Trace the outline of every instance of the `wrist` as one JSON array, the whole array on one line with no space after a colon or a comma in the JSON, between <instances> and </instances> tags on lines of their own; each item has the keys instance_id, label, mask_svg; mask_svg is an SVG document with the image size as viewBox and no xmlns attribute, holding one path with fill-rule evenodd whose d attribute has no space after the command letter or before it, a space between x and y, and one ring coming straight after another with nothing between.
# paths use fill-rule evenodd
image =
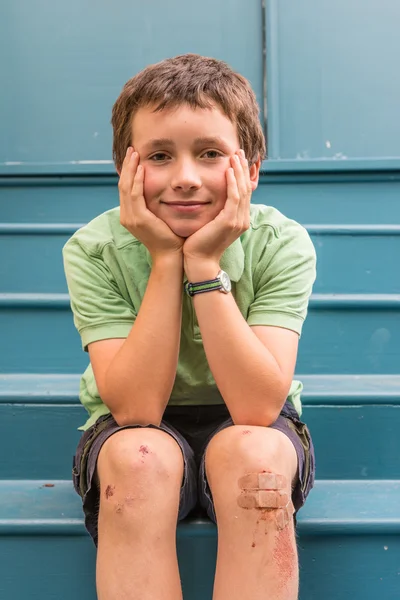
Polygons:
<instances>
[{"instance_id":1,"label":"wrist","mask_svg":"<svg viewBox=\"0 0 400 600\"><path fill-rule=\"evenodd\" d=\"M215 278L220 270L220 266L218 261L214 260L194 259L184 259L184 270L187 278L189 282L196 282L210 280Z\"/></svg>"},{"instance_id":2,"label":"wrist","mask_svg":"<svg viewBox=\"0 0 400 600\"><path fill-rule=\"evenodd\" d=\"M178 269L183 272L183 254L180 250L175 252L165 253L154 255L151 256L152 262L152 268L159 269L171 269L173 270Z\"/></svg>"}]
</instances>

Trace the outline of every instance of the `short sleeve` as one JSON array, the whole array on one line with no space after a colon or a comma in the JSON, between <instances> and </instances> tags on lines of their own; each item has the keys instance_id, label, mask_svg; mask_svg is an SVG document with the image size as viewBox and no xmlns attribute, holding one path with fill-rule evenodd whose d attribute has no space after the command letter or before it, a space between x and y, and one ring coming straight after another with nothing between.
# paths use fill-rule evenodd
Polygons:
<instances>
[{"instance_id":1,"label":"short sleeve","mask_svg":"<svg viewBox=\"0 0 400 600\"><path fill-rule=\"evenodd\" d=\"M247 321L249 325L264 325L281 327L295 331L301 336L302 327L307 314L308 304L316 276L316 255L314 247L306 229L294 221L289 221L282 232L266 247L254 272L254 286L255 290L254 299L249 308Z\"/></svg>"},{"instance_id":2,"label":"short sleeve","mask_svg":"<svg viewBox=\"0 0 400 600\"><path fill-rule=\"evenodd\" d=\"M126 338L129 334L136 317L135 309L120 293L109 268L101 255L94 255L90 253L77 241L70 239L63 249L64 268L70 297L70 303L74 318L74 323L81 337L83 350L87 351L88 344L104 339L119 338Z\"/></svg>"}]
</instances>

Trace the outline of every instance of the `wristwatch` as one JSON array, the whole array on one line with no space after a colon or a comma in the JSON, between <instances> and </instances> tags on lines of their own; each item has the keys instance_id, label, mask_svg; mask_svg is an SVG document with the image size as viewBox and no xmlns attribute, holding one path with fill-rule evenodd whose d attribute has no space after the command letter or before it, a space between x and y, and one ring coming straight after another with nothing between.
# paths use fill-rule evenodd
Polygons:
<instances>
[{"instance_id":1,"label":"wristwatch","mask_svg":"<svg viewBox=\"0 0 400 600\"><path fill-rule=\"evenodd\" d=\"M220 270L217 275L215 279L198 282L194 283L186 282L185 287L185 291L189 296L193 296L197 294L217 290L223 293L228 294L231 290L231 282L228 274L224 271Z\"/></svg>"}]
</instances>

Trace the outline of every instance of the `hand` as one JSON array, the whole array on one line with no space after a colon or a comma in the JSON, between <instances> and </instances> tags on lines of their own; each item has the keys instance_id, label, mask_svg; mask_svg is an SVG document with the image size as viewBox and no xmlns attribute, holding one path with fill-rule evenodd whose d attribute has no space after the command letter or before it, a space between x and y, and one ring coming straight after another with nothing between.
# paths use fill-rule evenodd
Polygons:
<instances>
[{"instance_id":1,"label":"hand","mask_svg":"<svg viewBox=\"0 0 400 600\"><path fill-rule=\"evenodd\" d=\"M227 199L224 207L215 218L186 239L183 249L185 264L199 261L218 264L225 249L233 243L250 225L250 202L252 191L248 162L242 149L230 157L232 167L226 171L227 185Z\"/></svg>"},{"instance_id":2,"label":"hand","mask_svg":"<svg viewBox=\"0 0 400 600\"><path fill-rule=\"evenodd\" d=\"M139 154L129 147L124 160L118 185L120 198L120 222L132 235L138 239L147 247L153 260L165 254L177 254L182 255L182 250L184 239L175 235L165 222L154 215L146 206L144 195L144 168L139 163Z\"/></svg>"}]
</instances>

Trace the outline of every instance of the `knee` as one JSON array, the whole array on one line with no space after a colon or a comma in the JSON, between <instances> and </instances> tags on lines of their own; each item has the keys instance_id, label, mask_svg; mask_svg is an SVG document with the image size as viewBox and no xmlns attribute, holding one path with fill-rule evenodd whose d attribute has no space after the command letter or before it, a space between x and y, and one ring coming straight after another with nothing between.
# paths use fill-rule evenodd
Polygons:
<instances>
[{"instance_id":1,"label":"knee","mask_svg":"<svg viewBox=\"0 0 400 600\"><path fill-rule=\"evenodd\" d=\"M292 445L290 441L282 439L284 437L282 433L275 430L254 426L249 427L241 426L232 426L223 430L214 436L207 447L205 459L207 477L213 494L218 488L236 490L243 488L241 484L247 481L245 477L250 474L262 474L268 472L279 474L277 482L279 489L286 489L290 483L291 469L291 461L287 459L287 444ZM293 460L297 461L297 456L293 448Z\"/></svg>"},{"instance_id":2,"label":"knee","mask_svg":"<svg viewBox=\"0 0 400 600\"><path fill-rule=\"evenodd\" d=\"M254 426L231 426L216 434L207 446L206 457L207 474L211 477L213 472L225 473L234 471L239 472L247 471L278 470L285 467L287 453L291 452L293 458L295 451L288 446L292 446L291 442L280 432L273 429Z\"/></svg>"},{"instance_id":3,"label":"knee","mask_svg":"<svg viewBox=\"0 0 400 600\"><path fill-rule=\"evenodd\" d=\"M280 530L288 524L294 511L291 501L291 484L295 479L297 468L297 455L292 443L284 434L277 430L259 427L234 426L225 429L214 436L207 448L206 455L206 471L215 504L217 514L243 516L249 511L267 521L271 520ZM246 510L238 512L238 508Z\"/></svg>"},{"instance_id":4,"label":"knee","mask_svg":"<svg viewBox=\"0 0 400 600\"><path fill-rule=\"evenodd\" d=\"M100 488L105 490L105 495L109 497L113 494L113 488L118 482L118 486L147 485L158 484L159 487L161 481L164 486L169 479L171 482L182 481L184 465L182 452L177 442L167 433L160 430L149 428L126 428L110 436L102 446L97 463L97 472Z\"/></svg>"}]
</instances>

